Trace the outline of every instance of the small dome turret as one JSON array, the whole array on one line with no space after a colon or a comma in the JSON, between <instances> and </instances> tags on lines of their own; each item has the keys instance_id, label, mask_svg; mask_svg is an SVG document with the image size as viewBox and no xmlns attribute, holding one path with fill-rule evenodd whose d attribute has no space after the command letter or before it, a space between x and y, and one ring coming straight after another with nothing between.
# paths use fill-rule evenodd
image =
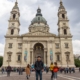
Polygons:
<instances>
[{"instance_id":1,"label":"small dome turret","mask_svg":"<svg viewBox=\"0 0 80 80\"><path fill-rule=\"evenodd\" d=\"M18 9L19 10L18 4L17 0L16 0L15 4L13 8L14 9Z\"/></svg>"}]
</instances>

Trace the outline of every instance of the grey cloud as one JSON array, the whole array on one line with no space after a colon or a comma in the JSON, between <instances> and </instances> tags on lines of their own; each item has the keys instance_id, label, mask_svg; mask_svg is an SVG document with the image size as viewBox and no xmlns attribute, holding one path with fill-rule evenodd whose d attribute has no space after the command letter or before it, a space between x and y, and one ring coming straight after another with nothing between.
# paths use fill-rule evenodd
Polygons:
<instances>
[{"instance_id":1,"label":"grey cloud","mask_svg":"<svg viewBox=\"0 0 80 80\"><path fill-rule=\"evenodd\" d=\"M20 33L21 34L26 33L28 32L28 28L30 24L32 19L35 17L36 11L38 7L38 5L40 5L42 12L42 13L44 17L47 21L50 27L50 32L55 33L53 34L58 34L58 30L57 32L58 27L57 25L58 19L57 14L60 0L23 0L25 1L19 0L18 2L20 3L18 4L20 9L21 16L20 19L21 25L20 30L21 28ZM79 11L80 5L80 0L63 0L63 3L68 13L68 17L70 21L70 25L72 36L73 34L73 39L80 39L79 36L80 36L79 32L80 34L80 29L79 25L77 25L80 21L80 9ZM3 15L0 19L0 31L1 29L0 34L0 42L4 42L4 35L6 34L8 26L8 20L10 16L10 12L7 12L7 13ZM25 13L23 13L23 9L25 9L25 11L24 11Z\"/></svg>"}]
</instances>

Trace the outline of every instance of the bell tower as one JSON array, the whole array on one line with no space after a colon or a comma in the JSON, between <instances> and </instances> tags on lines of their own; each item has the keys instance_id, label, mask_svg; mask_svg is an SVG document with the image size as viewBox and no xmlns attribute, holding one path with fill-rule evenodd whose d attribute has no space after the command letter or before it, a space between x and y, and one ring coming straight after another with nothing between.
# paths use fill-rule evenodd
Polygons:
<instances>
[{"instance_id":1,"label":"bell tower","mask_svg":"<svg viewBox=\"0 0 80 80\"><path fill-rule=\"evenodd\" d=\"M70 31L69 24L69 20L67 16L67 12L64 6L63 7L63 3L62 0L60 0L60 5L58 11L58 35L61 36L72 36Z\"/></svg>"},{"instance_id":2,"label":"bell tower","mask_svg":"<svg viewBox=\"0 0 80 80\"><path fill-rule=\"evenodd\" d=\"M19 29L20 23L19 19L20 15L18 4L17 0L16 0L15 4L11 12L10 18L9 21L9 25L8 30L6 36L15 36L19 35L20 27Z\"/></svg>"}]
</instances>

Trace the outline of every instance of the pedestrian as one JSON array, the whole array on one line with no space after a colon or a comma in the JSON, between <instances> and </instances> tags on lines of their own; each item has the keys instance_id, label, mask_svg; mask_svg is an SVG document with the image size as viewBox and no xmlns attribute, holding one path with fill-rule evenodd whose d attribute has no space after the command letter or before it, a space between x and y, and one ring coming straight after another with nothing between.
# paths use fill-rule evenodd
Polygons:
<instances>
[{"instance_id":1,"label":"pedestrian","mask_svg":"<svg viewBox=\"0 0 80 80\"><path fill-rule=\"evenodd\" d=\"M54 72L53 73L53 68L54 66L52 61L50 66L51 76L51 80L53 80Z\"/></svg>"},{"instance_id":2,"label":"pedestrian","mask_svg":"<svg viewBox=\"0 0 80 80\"><path fill-rule=\"evenodd\" d=\"M11 66L8 66L7 69L7 77L9 77L11 72Z\"/></svg>"},{"instance_id":3,"label":"pedestrian","mask_svg":"<svg viewBox=\"0 0 80 80\"><path fill-rule=\"evenodd\" d=\"M41 59L41 56L39 56L38 55L37 60L34 65L35 70L36 74L36 80L38 80L38 76L40 76L40 80L42 80L42 74L44 67L44 65Z\"/></svg>"},{"instance_id":4,"label":"pedestrian","mask_svg":"<svg viewBox=\"0 0 80 80\"><path fill-rule=\"evenodd\" d=\"M73 66L72 70L74 74L75 72L75 70Z\"/></svg>"},{"instance_id":5,"label":"pedestrian","mask_svg":"<svg viewBox=\"0 0 80 80\"><path fill-rule=\"evenodd\" d=\"M3 66L1 70L2 74L4 73L4 69Z\"/></svg>"},{"instance_id":6,"label":"pedestrian","mask_svg":"<svg viewBox=\"0 0 80 80\"><path fill-rule=\"evenodd\" d=\"M46 65L45 70L47 74L49 71L49 69Z\"/></svg>"},{"instance_id":7,"label":"pedestrian","mask_svg":"<svg viewBox=\"0 0 80 80\"><path fill-rule=\"evenodd\" d=\"M79 68L79 73L80 71L80 66Z\"/></svg>"},{"instance_id":8,"label":"pedestrian","mask_svg":"<svg viewBox=\"0 0 80 80\"><path fill-rule=\"evenodd\" d=\"M59 70L60 72L61 74L62 72L62 68L61 66Z\"/></svg>"},{"instance_id":9,"label":"pedestrian","mask_svg":"<svg viewBox=\"0 0 80 80\"><path fill-rule=\"evenodd\" d=\"M64 70L65 75L67 71L65 67Z\"/></svg>"},{"instance_id":10,"label":"pedestrian","mask_svg":"<svg viewBox=\"0 0 80 80\"><path fill-rule=\"evenodd\" d=\"M66 69L66 73L70 72L69 71L68 66Z\"/></svg>"},{"instance_id":11,"label":"pedestrian","mask_svg":"<svg viewBox=\"0 0 80 80\"><path fill-rule=\"evenodd\" d=\"M71 68L69 68L69 73L71 73Z\"/></svg>"},{"instance_id":12,"label":"pedestrian","mask_svg":"<svg viewBox=\"0 0 80 80\"><path fill-rule=\"evenodd\" d=\"M25 71L26 72L26 76L28 80L30 76L30 65L28 64Z\"/></svg>"},{"instance_id":13,"label":"pedestrian","mask_svg":"<svg viewBox=\"0 0 80 80\"><path fill-rule=\"evenodd\" d=\"M54 74L54 77L53 75L54 79L52 80L57 80L57 72L59 71L59 67L58 67L56 62L55 61L53 70Z\"/></svg>"},{"instance_id":14,"label":"pedestrian","mask_svg":"<svg viewBox=\"0 0 80 80\"><path fill-rule=\"evenodd\" d=\"M21 75L23 74L23 71L21 67L19 67L18 71L20 76Z\"/></svg>"}]
</instances>

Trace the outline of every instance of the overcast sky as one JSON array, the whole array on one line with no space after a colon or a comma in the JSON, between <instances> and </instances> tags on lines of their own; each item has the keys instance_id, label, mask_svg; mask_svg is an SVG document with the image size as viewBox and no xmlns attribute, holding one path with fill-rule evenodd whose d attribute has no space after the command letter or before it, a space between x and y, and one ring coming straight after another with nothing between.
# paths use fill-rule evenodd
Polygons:
<instances>
[{"instance_id":1,"label":"overcast sky","mask_svg":"<svg viewBox=\"0 0 80 80\"><path fill-rule=\"evenodd\" d=\"M50 32L55 33L53 34L58 34L58 30L57 32L58 26L57 27L58 18L57 16L59 5L60 0L18 0L18 4L20 11L20 24L21 22L20 30L20 34L23 34L28 32L28 28L30 24L32 19L35 17L36 11L39 5L42 11L43 16L47 21L50 28ZM79 54L80 52L80 0L63 0L63 5L65 6L69 20L70 20L69 25L70 23L70 29L73 36L73 48L74 54ZM0 55L4 55L4 51L5 41L4 34L5 36L8 29L8 21L10 17L10 13L13 7L16 0L1 0L0 3Z\"/></svg>"}]
</instances>

